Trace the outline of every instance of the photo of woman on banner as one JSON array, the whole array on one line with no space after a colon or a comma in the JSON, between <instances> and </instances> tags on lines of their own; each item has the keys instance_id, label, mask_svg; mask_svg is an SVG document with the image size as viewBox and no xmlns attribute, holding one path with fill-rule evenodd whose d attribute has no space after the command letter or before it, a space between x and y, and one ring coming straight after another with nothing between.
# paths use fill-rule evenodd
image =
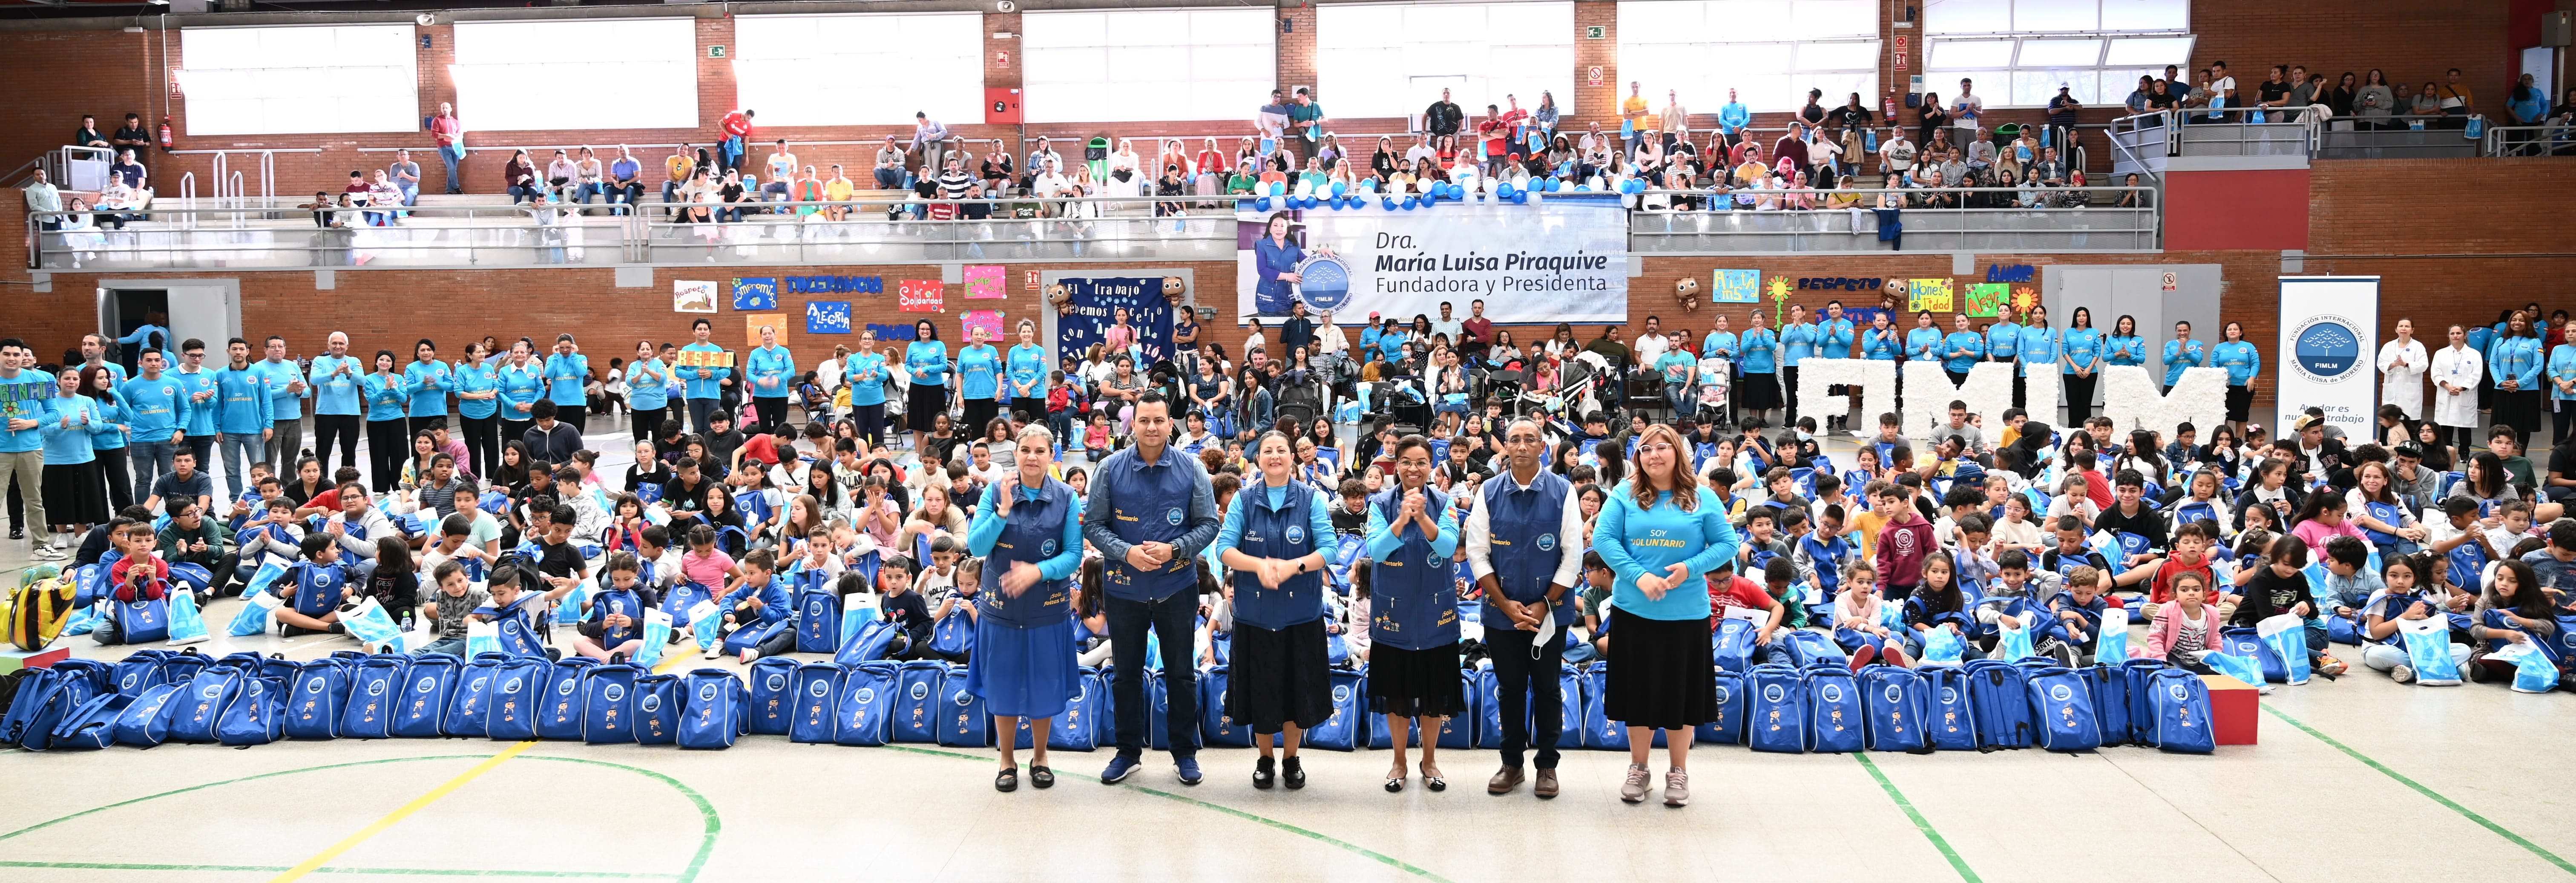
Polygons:
<instances>
[{"instance_id":1,"label":"photo of woman on banner","mask_svg":"<svg viewBox=\"0 0 2576 883\"><path fill-rule=\"evenodd\" d=\"M1302 246L1291 238L1293 222L1289 211L1278 211L1267 220L1265 235L1254 243L1258 282L1255 294L1255 313L1261 317L1287 317L1296 298L1292 285L1304 282L1297 269L1307 256ZM1331 250L1319 248L1317 254L1331 256Z\"/></svg>"}]
</instances>

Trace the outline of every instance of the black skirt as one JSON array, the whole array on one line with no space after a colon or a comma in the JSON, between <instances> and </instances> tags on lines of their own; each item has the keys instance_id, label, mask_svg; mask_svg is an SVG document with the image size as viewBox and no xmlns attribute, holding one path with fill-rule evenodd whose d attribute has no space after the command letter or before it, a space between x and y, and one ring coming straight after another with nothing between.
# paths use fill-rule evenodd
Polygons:
<instances>
[{"instance_id":1,"label":"black skirt","mask_svg":"<svg viewBox=\"0 0 2576 883\"><path fill-rule=\"evenodd\" d=\"M2491 390L2493 423L2508 426L2526 435L2537 432L2540 428L2544 392L2538 389L2509 391Z\"/></svg>"},{"instance_id":2,"label":"black skirt","mask_svg":"<svg viewBox=\"0 0 2576 883\"><path fill-rule=\"evenodd\" d=\"M1782 395L1775 373L1746 373L1738 382L1739 407L1744 410L1759 411L1782 408Z\"/></svg>"},{"instance_id":3,"label":"black skirt","mask_svg":"<svg viewBox=\"0 0 2576 883\"><path fill-rule=\"evenodd\" d=\"M1463 713L1466 707L1460 649L1456 643L1428 649L1408 650L1377 642L1370 651L1366 682L1371 713L1415 717L1449 717Z\"/></svg>"},{"instance_id":4,"label":"black skirt","mask_svg":"<svg viewBox=\"0 0 2576 883\"><path fill-rule=\"evenodd\" d=\"M1604 707L1605 717L1634 726L1674 729L1693 727L1714 720L1713 639L1708 619L1655 620L1614 610L1615 626L1612 632Z\"/></svg>"},{"instance_id":5,"label":"black skirt","mask_svg":"<svg viewBox=\"0 0 2576 883\"><path fill-rule=\"evenodd\" d=\"M947 413L948 389L944 386L916 384L909 387L907 402L906 425L914 431L927 432L934 426L935 415Z\"/></svg>"},{"instance_id":6,"label":"black skirt","mask_svg":"<svg viewBox=\"0 0 2576 883\"><path fill-rule=\"evenodd\" d=\"M2253 390L2246 386L2229 386L2226 393L2226 405L2227 419L2236 422L2244 422L2249 419L2250 407L2253 400Z\"/></svg>"},{"instance_id":7,"label":"black skirt","mask_svg":"<svg viewBox=\"0 0 2576 883\"><path fill-rule=\"evenodd\" d=\"M41 501L45 507L48 520L53 524L76 525L105 523L109 520L109 509L103 473L99 464L93 461L73 464L48 464L43 467ZM123 450L112 451L112 455L123 456Z\"/></svg>"},{"instance_id":8,"label":"black skirt","mask_svg":"<svg viewBox=\"0 0 2576 883\"><path fill-rule=\"evenodd\" d=\"M1237 621L1232 637L1223 713L1235 722L1248 725L1255 734L1282 732L1287 722L1306 730L1324 723L1332 714L1329 664L1324 620L1319 619L1273 631Z\"/></svg>"}]
</instances>

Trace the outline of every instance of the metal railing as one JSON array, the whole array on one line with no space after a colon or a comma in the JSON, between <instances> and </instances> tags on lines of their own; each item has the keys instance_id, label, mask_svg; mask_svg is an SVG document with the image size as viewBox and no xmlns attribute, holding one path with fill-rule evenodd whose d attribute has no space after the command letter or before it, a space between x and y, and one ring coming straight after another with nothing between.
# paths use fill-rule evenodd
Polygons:
<instances>
[{"instance_id":1,"label":"metal railing","mask_svg":"<svg viewBox=\"0 0 2576 883\"><path fill-rule=\"evenodd\" d=\"M116 148L65 145L41 154L0 177L0 181L11 187L19 186L32 179L32 172L41 168L47 175L49 182L63 190L94 191L104 185L108 169L114 159Z\"/></svg>"},{"instance_id":2,"label":"metal railing","mask_svg":"<svg viewBox=\"0 0 2576 883\"><path fill-rule=\"evenodd\" d=\"M2480 143L2480 153L2492 157L2547 156L2576 155L2576 123L2557 123L2528 126L2487 126Z\"/></svg>"},{"instance_id":3,"label":"metal railing","mask_svg":"<svg viewBox=\"0 0 2576 883\"><path fill-rule=\"evenodd\" d=\"M990 260L1230 260L1237 250L1234 200L1222 198L1083 197L938 200L935 205L954 206L961 218L937 219L916 216L911 207L935 204L893 200L756 203L738 220L715 223L683 222L671 216L669 204L644 204L635 232L638 261L657 264L896 263ZM712 215L726 204L690 204ZM986 217L961 217L979 207ZM1180 212L1158 215L1157 206ZM836 220L830 209L845 209Z\"/></svg>"},{"instance_id":4,"label":"metal railing","mask_svg":"<svg viewBox=\"0 0 2576 883\"><path fill-rule=\"evenodd\" d=\"M374 226L371 217L399 215L400 209L334 208L323 210L267 207L168 208L156 205L142 210L29 213L33 268L61 270L292 269L463 267L513 267L563 265L607 266L632 262L628 221L620 217L542 216L522 207L521 221L510 223L416 224L397 220L389 226Z\"/></svg>"},{"instance_id":5,"label":"metal railing","mask_svg":"<svg viewBox=\"0 0 2576 883\"><path fill-rule=\"evenodd\" d=\"M2160 248L2159 215L2154 187L2054 188L1943 188L1884 190L1647 191L1629 217L1630 252L1642 255L1760 254L1905 250L1916 251L2152 251ZM1974 194L2005 196L2015 207L1970 208L1906 206L1894 211L1903 236L1894 244L1878 237L1886 217L1876 209L1882 194L1904 195L1910 204L1935 194L1955 200ZM1800 196L1811 198L1818 208L1762 208ZM1855 207L1823 207L1836 196L1861 200ZM1711 210L1715 200L1732 201L1728 210ZM2123 207L2120 200L2134 194L2136 207ZM1654 207L1667 202L1679 208ZM2038 206L2021 207L2026 199Z\"/></svg>"}]
</instances>

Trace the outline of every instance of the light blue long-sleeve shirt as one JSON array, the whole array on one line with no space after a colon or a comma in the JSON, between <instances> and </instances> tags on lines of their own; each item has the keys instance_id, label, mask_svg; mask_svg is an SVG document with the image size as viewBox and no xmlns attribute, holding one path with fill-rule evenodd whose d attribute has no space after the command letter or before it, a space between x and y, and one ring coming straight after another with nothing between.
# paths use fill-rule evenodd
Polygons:
<instances>
[{"instance_id":1,"label":"light blue long-sleeve shirt","mask_svg":"<svg viewBox=\"0 0 2576 883\"><path fill-rule=\"evenodd\" d=\"M444 362L425 362L414 361L404 368L405 383L409 391L408 417L444 417L447 411L447 397L455 385L454 369Z\"/></svg>"},{"instance_id":2,"label":"light blue long-sleeve shirt","mask_svg":"<svg viewBox=\"0 0 2576 883\"><path fill-rule=\"evenodd\" d=\"M353 357L326 355L315 357L311 364L307 378L315 404L315 415L338 415L355 416L361 414L364 406L361 382L367 371L366 364Z\"/></svg>"},{"instance_id":3,"label":"light blue long-sleeve shirt","mask_svg":"<svg viewBox=\"0 0 2576 883\"><path fill-rule=\"evenodd\" d=\"M1820 336L1818 356L1836 358L1850 358L1854 350L1856 325L1849 319L1828 319L1819 320L1817 324Z\"/></svg>"},{"instance_id":4,"label":"light blue long-sleeve shirt","mask_svg":"<svg viewBox=\"0 0 2576 883\"><path fill-rule=\"evenodd\" d=\"M118 389L129 410L129 425L134 438L151 442L166 442L173 433L179 431L191 406L184 387L166 374L158 378L136 378L128 381Z\"/></svg>"},{"instance_id":5,"label":"light blue long-sleeve shirt","mask_svg":"<svg viewBox=\"0 0 2576 883\"><path fill-rule=\"evenodd\" d=\"M1402 530L1391 529L1380 506L1371 505L1370 517L1363 539L1365 550L1372 560L1383 561L1402 548L1406 531L1419 536L1421 527L1408 520ZM1434 560L1447 560L1455 554L1460 535L1453 507L1444 506L1436 515L1437 533L1428 539ZM1322 515L1329 532L1329 510Z\"/></svg>"},{"instance_id":6,"label":"light blue long-sleeve shirt","mask_svg":"<svg viewBox=\"0 0 2576 883\"><path fill-rule=\"evenodd\" d=\"M2044 372L2057 365L2060 356L2059 332L2043 324L2028 324L2023 327L2018 355L2020 375L2028 377L2034 369Z\"/></svg>"},{"instance_id":7,"label":"light blue long-sleeve shirt","mask_svg":"<svg viewBox=\"0 0 2576 883\"><path fill-rule=\"evenodd\" d=\"M0 453L19 453L43 450L48 438L45 426L55 419L53 398L57 395L58 382L40 371L20 370L15 377L0 378L0 386L11 387L5 392L11 396L24 396L0 405ZM35 425L20 429L10 426L8 420L35 420Z\"/></svg>"},{"instance_id":8,"label":"light blue long-sleeve shirt","mask_svg":"<svg viewBox=\"0 0 2576 883\"><path fill-rule=\"evenodd\" d=\"M1779 335L1781 346L1781 363L1783 367L1792 368L1799 367L1803 359L1815 355L1819 338L1818 328L1812 323L1793 323L1783 326Z\"/></svg>"},{"instance_id":9,"label":"light blue long-sleeve shirt","mask_svg":"<svg viewBox=\"0 0 2576 883\"><path fill-rule=\"evenodd\" d=\"M303 391L293 390L292 383L305 380L302 371L296 363L290 360L268 361L264 360L251 363L249 370L257 373L266 385L272 398L271 411L275 420L301 419L303 409L301 401L311 397L312 390L309 382Z\"/></svg>"},{"instance_id":10,"label":"light blue long-sleeve shirt","mask_svg":"<svg viewBox=\"0 0 2576 883\"><path fill-rule=\"evenodd\" d=\"M747 358L747 377L751 383L750 393L756 398L787 398L792 390L797 370L792 352L784 346L765 346L752 349Z\"/></svg>"},{"instance_id":11,"label":"light blue long-sleeve shirt","mask_svg":"<svg viewBox=\"0 0 2576 883\"><path fill-rule=\"evenodd\" d=\"M1943 359L1945 334L1936 327L1918 327L1907 331L1905 339L1905 350L1908 361L1938 361Z\"/></svg>"},{"instance_id":12,"label":"light blue long-sleeve shirt","mask_svg":"<svg viewBox=\"0 0 2576 883\"><path fill-rule=\"evenodd\" d=\"M2261 360L2259 352L2253 344L2242 340L2221 342L2212 347L2209 366L2227 369L2229 386L2244 386L2261 371Z\"/></svg>"},{"instance_id":13,"label":"light blue long-sleeve shirt","mask_svg":"<svg viewBox=\"0 0 2576 883\"><path fill-rule=\"evenodd\" d=\"M630 362L626 369L629 405L636 410L657 410L668 406L668 385L673 371L658 358Z\"/></svg>"},{"instance_id":14,"label":"light blue long-sleeve shirt","mask_svg":"<svg viewBox=\"0 0 2576 883\"><path fill-rule=\"evenodd\" d=\"M379 372L367 376L364 381L365 394L369 405L365 418L369 421L402 420L406 417L405 408L410 392L407 382L398 374Z\"/></svg>"},{"instance_id":15,"label":"light blue long-sleeve shirt","mask_svg":"<svg viewBox=\"0 0 2576 883\"><path fill-rule=\"evenodd\" d=\"M1001 386L1000 378L1004 368L1002 355L988 344L971 344L959 350L956 361L960 397L968 399L987 400L996 398Z\"/></svg>"},{"instance_id":16,"label":"light blue long-sleeve shirt","mask_svg":"<svg viewBox=\"0 0 2576 883\"><path fill-rule=\"evenodd\" d=\"M1895 361L1899 353L1898 335L1894 329L1882 329L1870 328L1863 335L1862 353L1867 360Z\"/></svg>"},{"instance_id":17,"label":"light blue long-sleeve shirt","mask_svg":"<svg viewBox=\"0 0 2576 883\"><path fill-rule=\"evenodd\" d=\"M2073 375L2080 369L2089 369L2098 373L2100 367L2099 358L2102 351L2103 333L2093 328L2070 328L2063 332L2061 350L2062 355L2061 374Z\"/></svg>"},{"instance_id":18,"label":"light blue long-sleeve shirt","mask_svg":"<svg viewBox=\"0 0 2576 883\"><path fill-rule=\"evenodd\" d=\"M95 456L90 430L99 422L96 401L83 395L58 396L50 402L51 413L41 419L41 426L32 432L41 434L43 459L47 465L65 465L91 462Z\"/></svg>"},{"instance_id":19,"label":"light blue long-sleeve shirt","mask_svg":"<svg viewBox=\"0 0 2576 883\"><path fill-rule=\"evenodd\" d=\"M1740 102L1729 102L1722 107L1717 116L1722 130L1729 134L1738 133L1750 123L1750 112L1748 107Z\"/></svg>"},{"instance_id":20,"label":"light blue long-sleeve shirt","mask_svg":"<svg viewBox=\"0 0 2576 883\"><path fill-rule=\"evenodd\" d=\"M501 419L520 421L534 420L532 404L543 395L545 384L543 366L532 361L525 365L503 363L496 372L498 385Z\"/></svg>"},{"instance_id":21,"label":"light blue long-sleeve shirt","mask_svg":"<svg viewBox=\"0 0 2576 883\"><path fill-rule=\"evenodd\" d=\"M905 367L911 376L912 384L918 386L946 386L946 373L951 371L945 344L935 340L917 340L907 345L905 353Z\"/></svg>"},{"instance_id":22,"label":"light blue long-sleeve shirt","mask_svg":"<svg viewBox=\"0 0 2576 883\"><path fill-rule=\"evenodd\" d=\"M2206 366L2207 352L2204 343L2197 340L2173 340L2165 345L2162 357L2165 368L2164 383L2169 387L2178 381L2185 368Z\"/></svg>"},{"instance_id":23,"label":"light blue long-sleeve shirt","mask_svg":"<svg viewBox=\"0 0 2576 883\"><path fill-rule=\"evenodd\" d=\"M1723 358L1732 361L1738 358L1741 340L1732 332L1720 330L1713 330L1704 335L1700 344L1699 355L1704 358Z\"/></svg>"},{"instance_id":24,"label":"light blue long-sleeve shirt","mask_svg":"<svg viewBox=\"0 0 2576 883\"><path fill-rule=\"evenodd\" d=\"M1596 521L1593 546L1614 574L1613 603L1622 614L1658 620L1708 619L1712 608L1703 574L1736 556L1742 542L1728 520L1725 508L1709 490L1700 487L1694 510L1686 512L1673 503L1671 492L1659 493L1652 507L1638 507L1630 484L1624 482L1612 490ZM1669 568L1677 562L1685 566L1679 584L1655 600L1636 587L1639 578L1651 572L1660 578L1670 577Z\"/></svg>"},{"instance_id":25,"label":"light blue long-sleeve shirt","mask_svg":"<svg viewBox=\"0 0 2576 883\"><path fill-rule=\"evenodd\" d=\"M2562 344L2552 349L2547 365L2547 372L2551 380L2549 384L2550 398L2557 401L2576 400L2576 395L2560 389L2556 381L2565 380L2576 381L2576 344Z\"/></svg>"},{"instance_id":26,"label":"light blue long-sleeve shirt","mask_svg":"<svg viewBox=\"0 0 2576 883\"><path fill-rule=\"evenodd\" d=\"M254 365L239 369L226 368L216 372L218 414L215 429L224 434L255 434L271 428L275 421L274 401L265 374Z\"/></svg>"},{"instance_id":27,"label":"light blue long-sleeve shirt","mask_svg":"<svg viewBox=\"0 0 2576 883\"><path fill-rule=\"evenodd\" d=\"M1009 386L1008 395L1014 398L1043 398L1046 394L1049 368L1047 349L1033 344L1021 344L1011 348L1007 353Z\"/></svg>"},{"instance_id":28,"label":"light blue long-sleeve shirt","mask_svg":"<svg viewBox=\"0 0 2576 883\"><path fill-rule=\"evenodd\" d=\"M455 390L458 394L457 410L462 417L476 419L492 418L498 413L499 398L466 398L468 393L498 392L498 374L493 366L487 363L460 365L454 369Z\"/></svg>"},{"instance_id":29,"label":"light blue long-sleeve shirt","mask_svg":"<svg viewBox=\"0 0 2576 883\"><path fill-rule=\"evenodd\" d=\"M214 370L202 368L194 372L174 370L165 372L164 376L180 384L185 389L188 407L180 419L180 425L188 436L211 436L217 434L217 422L220 406L220 394Z\"/></svg>"},{"instance_id":30,"label":"light blue long-sleeve shirt","mask_svg":"<svg viewBox=\"0 0 2576 883\"><path fill-rule=\"evenodd\" d=\"M2143 337L2132 335L2128 336L2106 335L2103 344L2103 361L2106 366L2143 366L2147 353L2147 344Z\"/></svg>"},{"instance_id":31,"label":"light blue long-sleeve shirt","mask_svg":"<svg viewBox=\"0 0 2576 883\"><path fill-rule=\"evenodd\" d=\"M1776 373L1778 354L1780 346L1778 337L1766 327L1746 331L1740 338L1742 371L1747 374L1769 374Z\"/></svg>"},{"instance_id":32,"label":"light blue long-sleeve shirt","mask_svg":"<svg viewBox=\"0 0 2576 883\"><path fill-rule=\"evenodd\" d=\"M549 386L549 398L559 406L583 406L586 402L585 386L590 377L587 357L579 353L553 355L547 359L544 374Z\"/></svg>"},{"instance_id":33,"label":"light blue long-sleeve shirt","mask_svg":"<svg viewBox=\"0 0 2576 883\"><path fill-rule=\"evenodd\" d=\"M1066 513L1058 554L1037 562L1042 579L1049 581L1068 579L1078 571L1083 557L1083 521L1081 515L1084 499L1080 494L1069 494L1070 510ZM970 523L967 541L970 554L979 557L990 555L1007 524L1006 519L997 512L997 483L984 488L976 515ZM1015 487L1015 504L1036 500L1043 489L1025 485Z\"/></svg>"},{"instance_id":34,"label":"light blue long-sleeve shirt","mask_svg":"<svg viewBox=\"0 0 2576 883\"><path fill-rule=\"evenodd\" d=\"M2540 374L2544 363L2540 339L2532 337L2500 338L2493 346L2494 351L2488 363L2491 380L2499 389L2507 379L2516 381L2518 390L2533 390L2538 388Z\"/></svg>"}]
</instances>

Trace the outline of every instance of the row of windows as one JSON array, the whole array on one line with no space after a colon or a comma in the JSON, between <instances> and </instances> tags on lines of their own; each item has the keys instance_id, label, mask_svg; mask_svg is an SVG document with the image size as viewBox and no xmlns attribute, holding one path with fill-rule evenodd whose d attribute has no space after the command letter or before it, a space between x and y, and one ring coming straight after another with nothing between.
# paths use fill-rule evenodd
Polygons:
<instances>
[{"instance_id":1,"label":"row of windows","mask_svg":"<svg viewBox=\"0 0 2576 883\"><path fill-rule=\"evenodd\" d=\"M734 46L721 61L700 50L693 18L459 23L449 74L469 130L694 129L701 118L696 89L702 65L729 64L741 106L758 109L763 125L900 124L918 111L943 121L980 121L986 61L1022 65L1025 113L1031 122L1250 119L1276 81L1277 20L1267 8L1027 12L1009 62L984 58L983 19L975 13L744 16L735 19ZM1571 2L1328 4L1317 9L1318 94L1333 118L1415 115L1444 87L1472 114L1511 101L1534 111L1546 95L1564 115L1575 113L1576 35ZM1857 92L1872 107L1884 52L1876 30L1881 0L1632 0L1617 7L1618 80L1641 82L1657 110L1672 90L1697 114L1715 114L1730 92L1754 111L1794 110L1813 87L1832 105ZM189 102L190 135L413 131L419 129L416 33L409 24L184 29L179 85ZM2189 60L2188 0L1927 0L1924 10L1928 56L1914 61L1932 91L1950 93L1961 76L1974 77L1990 106L2042 105L2063 82L2085 103L2118 103L2141 73Z\"/></svg>"}]
</instances>

